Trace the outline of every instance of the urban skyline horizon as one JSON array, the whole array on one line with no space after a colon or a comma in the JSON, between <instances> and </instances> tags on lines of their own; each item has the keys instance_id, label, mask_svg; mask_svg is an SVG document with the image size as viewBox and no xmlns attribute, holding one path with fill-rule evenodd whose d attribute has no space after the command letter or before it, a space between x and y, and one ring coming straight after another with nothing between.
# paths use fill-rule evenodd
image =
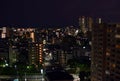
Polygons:
<instances>
[{"instance_id":1,"label":"urban skyline horizon","mask_svg":"<svg viewBox=\"0 0 120 81\"><path fill-rule=\"evenodd\" d=\"M43 24L44 23L33 23L29 24L25 23L27 24L23 23L12 23L14 24L11 23L7 24L9 23L4 24L0 24L1 27L41 27L39 28L46 27L44 28L50 27L54 28L55 27L63 27L72 26L79 27L79 18L82 17L88 18L92 18L93 22L94 23L98 22L98 19L101 18L101 21L104 23L120 23L120 21L114 21L110 20L112 21L106 20L104 18L98 17L84 16L80 16L75 19L71 21L71 24L69 23L70 24L66 23L63 24L62 22L61 24L59 23L60 24L54 23L55 24L51 23L52 24L47 23L47 22Z\"/></svg>"}]
</instances>

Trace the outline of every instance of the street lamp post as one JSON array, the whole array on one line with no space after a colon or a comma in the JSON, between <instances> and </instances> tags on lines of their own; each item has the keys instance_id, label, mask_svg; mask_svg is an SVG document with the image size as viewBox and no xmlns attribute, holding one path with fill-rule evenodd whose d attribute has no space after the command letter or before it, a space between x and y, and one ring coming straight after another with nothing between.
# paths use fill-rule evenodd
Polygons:
<instances>
[{"instance_id":1,"label":"street lamp post","mask_svg":"<svg viewBox=\"0 0 120 81\"><path fill-rule=\"evenodd\" d=\"M16 79L13 81L19 81L18 76L18 74L17 65L13 66L15 67L16 73Z\"/></svg>"},{"instance_id":2,"label":"street lamp post","mask_svg":"<svg viewBox=\"0 0 120 81\"><path fill-rule=\"evenodd\" d=\"M25 81L27 81L26 74L25 72Z\"/></svg>"}]
</instances>

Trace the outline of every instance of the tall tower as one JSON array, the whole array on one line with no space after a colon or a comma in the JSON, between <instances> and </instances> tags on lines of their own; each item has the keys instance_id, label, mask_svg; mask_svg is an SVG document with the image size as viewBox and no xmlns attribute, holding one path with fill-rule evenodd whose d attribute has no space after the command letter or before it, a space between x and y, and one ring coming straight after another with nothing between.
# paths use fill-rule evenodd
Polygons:
<instances>
[{"instance_id":1,"label":"tall tower","mask_svg":"<svg viewBox=\"0 0 120 81\"><path fill-rule=\"evenodd\" d=\"M35 36L34 32L30 32L30 37L32 40L32 42L35 42Z\"/></svg>"},{"instance_id":2,"label":"tall tower","mask_svg":"<svg viewBox=\"0 0 120 81\"><path fill-rule=\"evenodd\" d=\"M32 64L36 65L41 64L42 64L43 60L43 44L37 43L30 43L29 46L29 63Z\"/></svg>"},{"instance_id":3,"label":"tall tower","mask_svg":"<svg viewBox=\"0 0 120 81\"><path fill-rule=\"evenodd\" d=\"M1 29L0 27L0 38L5 38L10 36L10 29L6 27L2 27Z\"/></svg>"},{"instance_id":4,"label":"tall tower","mask_svg":"<svg viewBox=\"0 0 120 81\"><path fill-rule=\"evenodd\" d=\"M83 16L81 17L79 17L79 25L81 29L82 32L85 33L88 31L92 31L93 19L91 17L87 17Z\"/></svg>"},{"instance_id":5,"label":"tall tower","mask_svg":"<svg viewBox=\"0 0 120 81\"><path fill-rule=\"evenodd\" d=\"M119 55L120 51L120 24L97 24L93 26L92 35L92 47L91 64L91 81L119 81L120 79L120 53Z\"/></svg>"},{"instance_id":6,"label":"tall tower","mask_svg":"<svg viewBox=\"0 0 120 81\"><path fill-rule=\"evenodd\" d=\"M83 17L79 17L79 25L82 31L82 32L86 33L86 27L85 16L81 16Z\"/></svg>"}]
</instances>

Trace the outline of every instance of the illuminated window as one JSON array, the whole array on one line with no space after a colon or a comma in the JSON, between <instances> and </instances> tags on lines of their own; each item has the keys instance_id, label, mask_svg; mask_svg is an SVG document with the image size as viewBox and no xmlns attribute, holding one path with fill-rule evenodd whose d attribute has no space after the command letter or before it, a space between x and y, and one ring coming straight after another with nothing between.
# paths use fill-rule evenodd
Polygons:
<instances>
[{"instance_id":1,"label":"illuminated window","mask_svg":"<svg viewBox=\"0 0 120 81\"><path fill-rule=\"evenodd\" d=\"M2 33L2 37L0 38L6 38L6 34Z\"/></svg>"},{"instance_id":2,"label":"illuminated window","mask_svg":"<svg viewBox=\"0 0 120 81\"><path fill-rule=\"evenodd\" d=\"M114 47L119 48L120 48L120 45L117 45Z\"/></svg>"},{"instance_id":3,"label":"illuminated window","mask_svg":"<svg viewBox=\"0 0 120 81\"><path fill-rule=\"evenodd\" d=\"M112 30L111 29L107 29L107 32L112 32Z\"/></svg>"},{"instance_id":4,"label":"illuminated window","mask_svg":"<svg viewBox=\"0 0 120 81\"><path fill-rule=\"evenodd\" d=\"M114 64L112 64L112 67L115 68L117 66Z\"/></svg>"},{"instance_id":5,"label":"illuminated window","mask_svg":"<svg viewBox=\"0 0 120 81\"><path fill-rule=\"evenodd\" d=\"M106 52L106 56L110 56L110 53L108 52Z\"/></svg>"}]
</instances>

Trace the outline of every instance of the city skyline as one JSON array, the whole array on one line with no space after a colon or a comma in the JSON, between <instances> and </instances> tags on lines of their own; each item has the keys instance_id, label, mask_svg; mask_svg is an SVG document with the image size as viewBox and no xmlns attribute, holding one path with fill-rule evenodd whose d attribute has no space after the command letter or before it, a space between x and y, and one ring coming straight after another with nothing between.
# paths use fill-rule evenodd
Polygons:
<instances>
[{"instance_id":1,"label":"city skyline","mask_svg":"<svg viewBox=\"0 0 120 81\"><path fill-rule=\"evenodd\" d=\"M114 81L112 80L118 81L120 78L120 71L119 73L120 64L119 66L120 60L119 61L120 54L119 56L120 48L120 24L118 23L115 24L111 23L102 23L100 18L98 23L93 23L91 18L87 18L83 17L79 19L79 23L82 23L79 28L76 28L72 26L68 27L60 28L35 28L33 27L29 28L24 28L14 27L10 28L4 27L0 28L0 73L2 76L2 78L7 79L3 76L6 75L13 75L13 77L10 77L11 80L17 76L19 77L16 79L24 79L24 74L26 77L25 79L31 79L28 74L35 73L35 74L31 76L37 76L36 73L40 73L40 68L41 69L44 69L45 77L49 78L50 75L55 72L57 71L59 72L64 70L70 74L75 74L71 77L79 81L81 80L92 81ZM74 75L76 75L77 78L74 78ZM53 72L52 73L49 75L49 72ZM42 77L39 77L39 79L42 79ZM57 74L62 74L60 73L54 73ZM44 73L42 72L41 72L42 75ZM58 75L56 76L60 76L62 75ZM51 69L49 70L46 69ZM34 79L36 78L31 78ZM61 78L56 78L59 79ZM69 80L72 81L74 80Z\"/></svg>"},{"instance_id":2,"label":"city skyline","mask_svg":"<svg viewBox=\"0 0 120 81\"><path fill-rule=\"evenodd\" d=\"M0 26L4 26L8 25L13 26L19 25L17 26L45 26L43 25L52 26L59 26L74 25L78 25L78 20L79 16L86 16L95 18L100 17L106 22L119 22L120 20L120 12L119 7L120 7L119 3L120 1L118 0L105 0L107 1L102 0L98 1L94 0L90 1L80 0L65 0L67 1L56 0L58 1L54 0L50 1L46 0L42 1L38 0L34 1L30 0L18 0L20 1L12 0L1 0L0 3L0 11L1 9L0 18Z\"/></svg>"}]
</instances>

